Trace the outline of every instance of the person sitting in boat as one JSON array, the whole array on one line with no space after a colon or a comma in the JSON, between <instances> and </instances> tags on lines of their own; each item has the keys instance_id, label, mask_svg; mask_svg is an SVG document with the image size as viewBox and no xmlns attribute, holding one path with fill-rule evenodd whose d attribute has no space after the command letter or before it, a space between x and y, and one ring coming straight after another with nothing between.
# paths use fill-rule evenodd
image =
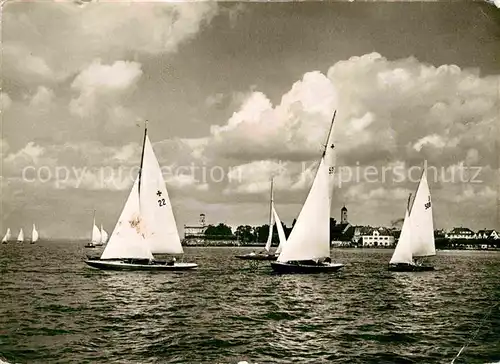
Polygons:
<instances>
[{"instance_id":1,"label":"person sitting in boat","mask_svg":"<svg viewBox=\"0 0 500 364\"><path fill-rule=\"evenodd\" d=\"M176 260L175 256L174 258L173 256L172 260L167 263L167 265L172 266L175 264Z\"/></svg>"},{"instance_id":2,"label":"person sitting in boat","mask_svg":"<svg viewBox=\"0 0 500 364\"><path fill-rule=\"evenodd\" d=\"M331 263L331 258L330 257L326 257L323 262L329 264Z\"/></svg>"}]
</instances>

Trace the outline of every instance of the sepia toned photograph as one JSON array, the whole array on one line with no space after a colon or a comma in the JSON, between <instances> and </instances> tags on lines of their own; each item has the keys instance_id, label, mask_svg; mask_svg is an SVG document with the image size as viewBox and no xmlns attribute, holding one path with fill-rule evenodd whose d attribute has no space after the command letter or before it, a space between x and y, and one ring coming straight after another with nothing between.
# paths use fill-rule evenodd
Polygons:
<instances>
[{"instance_id":1,"label":"sepia toned photograph","mask_svg":"<svg viewBox=\"0 0 500 364\"><path fill-rule=\"evenodd\" d=\"M0 364L56 363L185 364L500 364L500 4L499 0L411 1L319 1L5 0L1 2L0 179Z\"/></svg>"}]
</instances>

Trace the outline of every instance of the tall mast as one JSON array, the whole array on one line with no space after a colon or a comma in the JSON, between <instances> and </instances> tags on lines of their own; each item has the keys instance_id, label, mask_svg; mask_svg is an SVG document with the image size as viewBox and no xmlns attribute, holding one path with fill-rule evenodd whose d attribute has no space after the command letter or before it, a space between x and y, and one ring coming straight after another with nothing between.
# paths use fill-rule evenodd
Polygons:
<instances>
[{"instance_id":1,"label":"tall mast","mask_svg":"<svg viewBox=\"0 0 500 364\"><path fill-rule=\"evenodd\" d=\"M139 174L138 189L138 193L140 197L141 183L142 174L143 164L144 152L145 148L145 144L147 133L147 120L145 120L145 128L143 140L143 144L142 148L140 164Z\"/></svg>"},{"instance_id":2,"label":"tall mast","mask_svg":"<svg viewBox=\"0 0 500 364\"><path fill-rule=\"evenodd\" d=\"M332 119L331 124L326 141L325 145L324 146L324 150L322 156L323 157L325 156L328 146L328 144L332 130L334 121L335 119L336 114L336 110L335 109Z\"/></svg>"},{"instance_id":3,"label":"tall mast","mask_svg":"<svg viewBox=\"0 0 500 364\"><path fill-rule=\"evenodd\" d=\"M271 178L271 182L270 199L269 217L269 226L271 229L272 218L272 214L273 196L273 178Z\"/></svg>"}]
</instances>

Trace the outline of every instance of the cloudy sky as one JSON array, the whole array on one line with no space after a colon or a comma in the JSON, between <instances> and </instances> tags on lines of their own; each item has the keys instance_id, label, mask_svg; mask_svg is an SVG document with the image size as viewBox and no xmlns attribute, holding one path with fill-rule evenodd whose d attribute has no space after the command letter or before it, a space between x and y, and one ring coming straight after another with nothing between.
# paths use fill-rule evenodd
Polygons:
<instances>
[{"instance_id":1,"label":"cloudy sky","mask_svg":"<svg viewBox=\"0 0 500 364\"><path fill-rule=\"evenodd\" d=\"M8 3L3 7L2 132L1 147L2 231L9 227L16 233L21 226L27 231L35 221L43 237L90 237L93 209L108 231L112 230L128 194L139 162L144 120L148 119L150 137L163 170L179 227L197 221L199 213L206 213L208 223L225 222L230 225L267 223L270 176L275 175L275 199L281 219L288 224L296 217L306 196L334 109L338 109L333 133L337 152L338 175L332 205L332 215L337 218L344 203L348 206L350 223L361 225L386 225L403 216L407 195L416 188L421 166L427 160L436 227L499 228L500 64L500 10L488 2L447 3L216 3L114 2L83 4L64 2Z\"/></svg>"}]
</instances>

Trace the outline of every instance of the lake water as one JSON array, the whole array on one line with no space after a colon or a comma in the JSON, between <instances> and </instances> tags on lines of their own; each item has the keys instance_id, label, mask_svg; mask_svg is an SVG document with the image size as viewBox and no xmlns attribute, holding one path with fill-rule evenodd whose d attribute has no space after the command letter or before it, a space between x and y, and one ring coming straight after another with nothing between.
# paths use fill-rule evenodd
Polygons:
<instances>
[{"instance_id":1,"label":"lake water","mask_svg":"<svg viewBox=\"0 0 500 364\"><path fill-rule=\"evenodd\" d=\"M104 272L87 267L82 260L89 251L77 242L44 242L34 245L0 244L0 356L14 363L237 363L245 360L251 363L449 363L475 331L483 318L489 313L474 339L455 363L486 363L500 360L500 306L493 307L500 299L500 252L439 252L433 261L438 271L417 273L393 273L386 270L392 250L332 250L333 260L347 264L342 272L326 275L272 275L269 263L264 262L257 268L234 258L235 254L249 252L244 248L186 248L186 260L199 263L198 271L176 273Z\"/></svg>"}]
</instances>

